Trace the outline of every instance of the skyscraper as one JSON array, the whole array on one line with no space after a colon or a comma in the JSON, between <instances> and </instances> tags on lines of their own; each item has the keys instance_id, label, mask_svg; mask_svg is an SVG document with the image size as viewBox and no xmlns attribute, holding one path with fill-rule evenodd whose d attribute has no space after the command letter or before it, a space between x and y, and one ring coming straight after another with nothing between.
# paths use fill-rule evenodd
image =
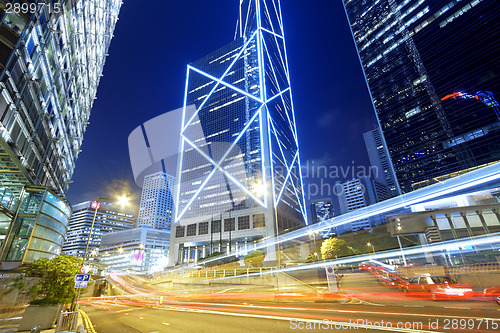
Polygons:
<instances>
[{"instance_id":1,"label":"skyscraper","mask_svg":"<svg viewBox=\"0 0 500 333\"><path fill-rule=\"evenodd\" d=\"M356 178L343 183L337 182L336 186L341 186L342 190L341 194L339 197L340 213L343 214L353 211L357 209L371 205L389 198L389 193L386 186L375 181L368 177L362 177L358 179ZM385 222L382 217L376 216L349 223L350 224L341 226L337 229L339 234L346 231L357 231L363 229L368 229L375 225L378 225Z\"/></svg>"},{"instance_id":2,"label":"skyscraper","mask_svg":"<svg viewBox=\"0 0 500 333\"><path fill-rule=\"evenodd\" d=\"M344 4L377 115L395 171L397 180L403 193L454 176L500 159L500 136L499 107L495 97L500 96L500 65L498 58L500 47L498 42L500 9L496 0L422 0L418 1L398 0L344 0Z\"/></svg>"},{"instance_id":3,"label":"skyscraper","mask_svg":"<svg viewBox=\"0 0 500 333\"><path fill-rule=\"evenodd\" d=\"M138 226L147 225L157 229L166 229L170 231L173 214L173 195L175 184L175 178L163 172L157 172L144 177L144 180L138 216Z\"/></svg>"},{"instance_id":4,"label":"skyscraper","mask_svg":"<svg viewBox=\"0 0 500 333\"><path fill-rule=\"evenodd\" d=\"M114 205L111 203L101 201L97 213L92 206L92 202L88 201L72 206L73 212L69 224L68 231L63 246L63 250L65 254L79 256L83 257L88 241L93 219L95 214L95 219L89 244L88 255L90 255L90 251L99 248L102 237L104 234L133 228L135 223L135 211Z\"/></svg>"},{"instance_id":5,"label":"skyscraper","mask_svg":"<svg viewBox=\"0 0 500 333\"><path fill-rule=\"evenodd\" d=\"M317 223L328 220L334 217L334 209L332 201L330 198L326 198L322 199L313 200L310 204L311 218L311 223Z\"/></svg>"},{"instance_id":6,"label":"skyscraper","mask_svg":"<svg viewBox=\"0 0 500 333\"><path fill-rule=\"evenodd\" d=\"M375 180L387 186L391 197L396 196L400 194L398 185L396 181L392 164L389 158L385 143L383 139L379 126L377 128L363 134L364 139L368 154L371 166L374 166L376 171Z\"/></svg>"},{"instance_id":7,"label":"skyscraper","mask_svg":"<svg viewBox=\"0 0 500 333\"><path fill-rule=\"evenodd\" d=\"M16 233L11 220L15 215L22 193L32 193L33 186L41 187L33 192L49 189L64 201L73 173L88 121L121 4L121 0L87 0L77 1L62 0L46 2L42 5L19 8L4 6L0 10L0 209L0 239L7 237L5 231L9 230Z\"/></svg>"},{"instance_id":8,"label":"skyscraper","mask_svg":"<svg viewBox=\"0 0 500 333\"><path fill-rule=\"evenodd\" d=\"M176 225L171 237L169 259L171 264L197 258L207 252L207 246L213 251L213 244L209 241L214 232L220 236L218 250L226 253L232 246L230 236L235 243L252 242L263 237L276 235L278 230L305 224L307 219L300 170L299 148L293 108L280 5L279 0L242 0L240 4L240 16L238 22L238 37L231 43L188 65L183 119L181 127L181 153L177 175L178 185L176 196ZM266 259L275 260L275 248L270 246L266 248Z\"/></svg>"}]
</instances>

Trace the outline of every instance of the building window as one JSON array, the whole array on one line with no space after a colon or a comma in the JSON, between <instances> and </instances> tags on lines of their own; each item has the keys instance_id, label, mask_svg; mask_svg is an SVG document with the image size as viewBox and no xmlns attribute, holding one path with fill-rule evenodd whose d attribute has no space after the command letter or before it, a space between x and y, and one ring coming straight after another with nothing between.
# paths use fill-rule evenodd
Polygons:
<instances>
[{"instance_id":1,"label":"building window","mask_svg":"<svg viewBox=\"0 0 500 333\"><path fill-rule=\"evenodd\" d=\"M240 216L242 217L238 217L238 230L241 230L250 229L250 221L249 216Z\"/></svg>"},{"instance_id":2,"label":"building window","mask_svg":"<svg viewBox=\"0 0 500 333\"><path fill-rule=\"evenodd\" d=\"M191 224L187 226L187 236L195 236L196 234L196 228L197 224Z\"/></svg>"},{"instance_id":3,"label":"building window","mask_svg":"<svg viewBox=\"0 0 500 333\"><path fill-rule=\"evenodd\" d=\"M265 227L265 215L263 214L254 214L253 217L253 228L260 228Z\"/></svg>"},{"instance_id":4,"label":"building window","mask_svg":"<svg viewBox=\"0 0 500 333\"><path fill-rule=\"evenodd\" d=\"M203 235L208 234L208 222L203 222L199 224L199 235Z\"/></svg>"},{"instance_id":5,"label":"building window","mask_svg":"<svg viewBox=\"0 0 500 333\"><path fill-rule=\"evenodd\" d=\"M184 235L185 227L183 226L177 226L176 229L176 238L184 237Z\"/></svg>"},{"instance_id":6,"label":"building window","mask_svg":"<svg viewBox=\"0 0 500 333\"><path fill-rule=\"evenodd\" d=\"M235 218L231 218L227 219L224 219L224 230L227 231L235 231Z\"/></svg>"},{"instance_id":7,"label":"building window","mask_svg":"<svg viewBox=\"0 0 500 333\"><path fill-rule=\"evenodd\" d=\"M218 221L212 221L211 230L212 233L217 233L221 232L221 222L220 220Z\"/></svg>"}]
</instances>

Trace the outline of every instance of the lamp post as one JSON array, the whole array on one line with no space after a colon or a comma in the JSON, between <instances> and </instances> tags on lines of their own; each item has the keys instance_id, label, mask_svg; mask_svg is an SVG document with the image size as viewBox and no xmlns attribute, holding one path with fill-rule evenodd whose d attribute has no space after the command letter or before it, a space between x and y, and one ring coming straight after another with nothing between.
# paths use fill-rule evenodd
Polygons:
<instances>
[{"instance_id":1,"label":"lamp post","mask_svg":"<svg viewBox=\"0 0 500 333\"><path fill-rule=\"evenodd\" d=\"M108 198L104 198L98 197L97 201L93 201L90 206L90 208L94 209L94 213L93 217L89 234L87 239L86 248L83 257L83 261L85 262L89 246L93 229L94 226L97 213L101 205L100 201L103 199L107 199Z\"/></svg>"},{"instance_id":2,"label":"lamp post","mask_svg":"<svg viewBox=\"0 0 500 333\"><path fill-rule=\"evenodd\" d=\"M89 246L96 218L97 212L101 206L101 200L109 200L109 198L103 197L98 196L97 200L92 202L90 206L94 211L93 217L92 221L91 226L87 240L85 251L83 257L83 262L84 264L87 257L87 255ZM118 199L120 205L124 205L128 202L128 198L125 196L123 196ZM76 308L78 307L79 297L80 299L81 288L78 288L78 292L76 300L74 307Z\"/></svg>"},{"instance_id":3,"label":"lamp post","mask_svg":"<svg viewBox=\"0 0 500 333\"><path fill-rule=\"evenodd\" d=\"M399 235L397 235L397 238L401 253L404 265L405 266L407 266L407 264L406 260L402 246ZM398 222L397 230L399 231L403 230L402 229L401 223Z\"/></svg>"},{"instance_id":4,"label":"lamp post","mask_svg":"<svg viewBox=\"0 0 500 333\"><path fill-rule=\"evenodd\" d=\"M371 246L373 253L374 255L375 253L375 252L373 244L372 245L369 241L367 244L367 246Z\"/></svg>"}]
</instances>

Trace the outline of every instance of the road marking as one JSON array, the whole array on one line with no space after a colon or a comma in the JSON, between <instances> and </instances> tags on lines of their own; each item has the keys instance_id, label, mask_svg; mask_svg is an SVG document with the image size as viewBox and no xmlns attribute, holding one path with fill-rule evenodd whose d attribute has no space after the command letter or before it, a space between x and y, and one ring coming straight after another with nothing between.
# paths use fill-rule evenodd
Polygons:
<instances>
[{"instance_id":1,"label":"road marking","mask_svg":"<svg viewBox=\"0 0 500 333\"><path fill-rule=\"evenodd\" d=\"M139 317L139 319L145 319L143 317Z\"/></svg>"},{"instance_id":2,"label":"road marking","mask_svg":"<svg viewBox=\"0 0 500 333\"><path fill-rule=\"evenodd\" d=\"M404 307L415 308L422 308L425 306L421 305L403 305Z\"/></svg>"},{"instance_id":3,"label":"road marking","mask_svg":"<svg viewBox=\"0 0 500 333\"><path fill-rule=\"evenodd\" d=\"M324 324L325 322L323 318L322 320L291 317L275 316L267 315L245 314L237 313L225 312L209 310L201 310L200 312L208 314L214 314L230 316L239 317L243 317L264 319L281 320L291 322L291 321L302 322L307 322L319 324ZM376 330L395 332L402 333L400 332L413 333L436 333L435 331L419 330L401 328L397 328L381 326L376 326ZM167 307L163 308L159 309L165 311L170 311L191 312L190 309L171 307ZM371 324L356 324L356 328L373 329L375 325ZM329 320L329 325L337 325L341 327L347 323L345 322L335 321Z\"/></svg>"},{"instance_id":4,"label":"road marking","mask_svg":"<svg viewBox=\"0 0 500 333\"><path fill-rule=\"evenodd\" d=\"M253 305L254 308L273 309L291 310L295 310L302 311L308 309L312 311L327 312L352 313L375 314L377 315L382 314L390 315L409 316L419 317L424 314L418 313L392 312L373 311L361 310L351 310L333 309L311 308L290 307L274 306L257 305ZM478 317L468 316L446 315L442 315L427 313L424 315L430 317L443 318L475 319L492 320L498 320L498 318ZM232 307L247 307L246 305L236 304L213 303L193 302L186 303L179 303L183 306L204 305ZM417 307L424 307L422 306L414 306Z\"/></svg>"},{"instance_id":5,"label":"road marking","mask_svg":"<svg viewBox=\"0 0 500 333\"><path fill-rule=\"evenodd\" d=\"M472 308L466 307L443 307L446 309L464 309L469 310Z\"/></svg>"},{"instance_id":6,"label":"road marking","mask_svg":"<svg viewBox=\"0 0 500 333\"><path fill-rule=\"evenodd\" d=\"M13 318L1 319L0 320L0 321L4 321L8 320L6 321L11 320L16 320L24 318L22 317L11 317Z\"/></svg>"},{"instance_id":7,"label":"road marking","mask_svg":"<svg viewBox=\"0 0 500 333\"><path fill-rule=\"evenodd\" d=\"M167 323L163 323L163 325L167 325L167 326L171 324Z\"/></svg>"}]
</instances>

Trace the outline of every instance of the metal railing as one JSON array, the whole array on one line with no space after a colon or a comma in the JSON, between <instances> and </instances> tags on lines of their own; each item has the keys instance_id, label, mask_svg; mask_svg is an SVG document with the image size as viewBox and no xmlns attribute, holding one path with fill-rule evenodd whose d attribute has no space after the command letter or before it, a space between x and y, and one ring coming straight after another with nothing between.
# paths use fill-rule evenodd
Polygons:
<instances>
[{"instance_id":1,"label":"metal railing","mask_svg":"<svg viewBox=\"0 0 500 333\"><path fill-rule=\"evenodd\" d=\"M70 312L66 311L61 311L58 318L57 323L56 332L75 331L76 331L77 324L78 318L78 309L75 311Z\"/></svg>"}]
</instances>

